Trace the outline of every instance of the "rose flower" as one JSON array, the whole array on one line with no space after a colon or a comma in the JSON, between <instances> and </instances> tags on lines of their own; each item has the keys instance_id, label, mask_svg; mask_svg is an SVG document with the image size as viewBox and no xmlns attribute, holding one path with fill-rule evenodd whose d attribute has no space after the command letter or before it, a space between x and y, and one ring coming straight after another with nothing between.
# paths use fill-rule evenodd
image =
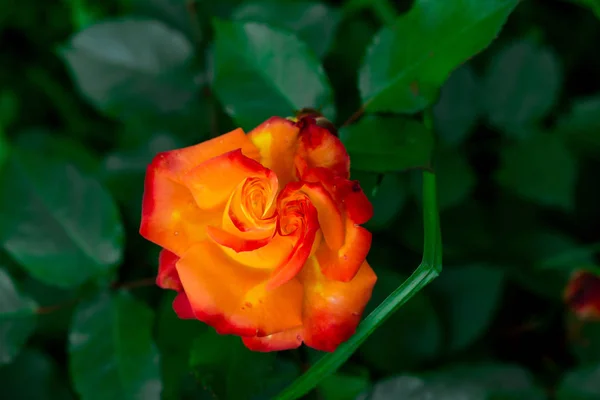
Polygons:
<instances>
[{"instance_id":1,"label":"rose flower","mask_svg":"<svg viewBox=\"0 0 600 400\"><path fill-rule=\"evenodd\" d=\"M600 276L594 273L584 270L576 270L573 273L565 289L563 296L566 303L571 310L580 320L587 321L600 321Z\"/></svg>"},{"instance_id":2,"label":"rose flower","mask_svg":"<svg viewBox=\"0 0 600 400\"><path fill-rule=\"evenodd\" d=\"M247 134L238 129L197 145L158 154L147 169L140 234L163 248L159 258L158 286L179 292L172 305L180 318L198 319L215 328L218 333L239 335L248 348L258 351L272 351L296 348L303 343L318 350L332 351L354 333L377 278L366 259L371 243L371 234L359 225L368 221L373 214L372 206L356 181L349 180L349 156L339 139L317 123L314 117L304 116L298 120L272 117Z\"/></svg>"}]
</instances>

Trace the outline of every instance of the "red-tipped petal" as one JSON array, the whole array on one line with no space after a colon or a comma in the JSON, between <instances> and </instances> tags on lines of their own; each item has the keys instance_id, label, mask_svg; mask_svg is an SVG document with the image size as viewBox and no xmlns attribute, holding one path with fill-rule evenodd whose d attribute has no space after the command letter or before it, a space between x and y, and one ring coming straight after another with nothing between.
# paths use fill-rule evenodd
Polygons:
<instances>
[{"instance_id":1,"label":"red-tipped petal","mask_svg":"<svg viewBox=\"0 0 600 400\"><path fill-rule=\"evenodd\" d=\"M253 351L263 352L280 351L298 348L302 343L302 327L296 328L266 336L258 337L259 336L251 337L246 337L242 338L244 345L249 349Z\"/></svg>"},{"instance_id":2,"label":"red-tipped petal","mask_svg":"<svg viewBox=\"0 0 600 400\"><path fill-rule=\"evenodd\" d=\"M220 221L221 217L218 213L202 211L197 206L190 192L187 188L171 178L169 171L157 167L156 160L149 167L146 175L144 196L142 206L142 217L140 229L140 234L147 239L180 256L194 243L206 239L206 225Z\"/></svg>"},{"instance_id":3,"label":"red-tipped petal","mask_svg":"<svg viewBox=\"0 0 600 400\"><path fill-rule=\"evenodd\" d=\"M303 323L304 328L303 335L304 343L309 346L318 350L330 352L334 351L338 345L347 340L354 334L364 309L370 298L377 278L366 260L353 280L346 283L327 279L320 271L318 264L313 257L309 261L300 276L305 289Z\"/></svg>"},{"instance_id":4,"label":"red-tipped petal","mask_svg":"<svg viewBox=\"0 0 600 400\"><path fill-rule=\"evenodd\" d=\"M327 278L338 281L347 282L352 280L365 260L370 248L372 240L372 234L366 229L355 224L349 219L346 222L346 232L343 246L337 250L332 249L326 244L321 244L315 254L323 273Z\"/></svg>"},{"instance_id":5,"label":"red-tipped petal","mask_svg":"<svg viewBox=\"0 0 600 400\"><path fill-rule=\"evenodd\" d=\"M164 289L169 289L177 291L183 290L176 268L176 264L180 257L169 251L164 249L159 253L159 269L156 281L158 286Z\"/></svg>"},{"instance_id":6,"label":"red-tipped petal","mask_svg":"<svg viewBox=\"0 0 600 400\"><path fill-rule=\"evenodd\" d=\"M180 292L173 301L173 308L178 317L182 319L197 319L194 313L188 298L185 292Z\"/></svg>"},{"instance_id":7,"label":"red-tipped petal","mask_svg":"<svg viewBox=\"0 0 600 400\"><path fill-rule=\"evenodd\" d=\"M309 117L303 119L298 122L300 129L300 143L298 151L300 175L304 173L307 169L316 168L324 168L330 171L335 175L346 179L349 177L350 163L350 159L344 146L338 137L334 135L327 129L316 124L314 118Z\"/></svg>"}]
</instances>

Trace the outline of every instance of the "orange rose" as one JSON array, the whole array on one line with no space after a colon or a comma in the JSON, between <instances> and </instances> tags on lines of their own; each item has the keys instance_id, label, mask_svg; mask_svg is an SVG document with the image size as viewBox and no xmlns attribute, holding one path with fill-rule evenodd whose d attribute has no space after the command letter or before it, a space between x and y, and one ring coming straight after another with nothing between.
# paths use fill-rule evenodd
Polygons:
<instances>
[{"instance_id":1,"label":"orange rose","mask_svg":"<svg viewBox=\"0 0 600 400\"><path fill-rule=\"evenodd\" d=\"M572 275L564 293L564 299L567 304L575 315L581 320L596 321L600 321L600 276L588 271L582 270L576 270Z\"/></svg>"},{"instance_id":2,"label":"orange rose","mask_svg":"<svg viewBox=\"0 0 600 400\"><path fill-rule=\"evenodd\" d=\"M276 117L270 118L247 135L240 129L194 146L158 154L147 169L140 234L163 248L159 259L158 286L179 292L172 306L180 318L196 318L214 327L218 333L240 335L248 348L259 351L269 351L296 348L303 342L317 350L332 351L353 334L376 281L376 276L365 259L371 245L371 233L359 226L371 218L373 209L357 182L349 180L349 158L340 140L324 128L317 125L313 117L305 116L296 121Z\"/></svg>"}]
</instances>

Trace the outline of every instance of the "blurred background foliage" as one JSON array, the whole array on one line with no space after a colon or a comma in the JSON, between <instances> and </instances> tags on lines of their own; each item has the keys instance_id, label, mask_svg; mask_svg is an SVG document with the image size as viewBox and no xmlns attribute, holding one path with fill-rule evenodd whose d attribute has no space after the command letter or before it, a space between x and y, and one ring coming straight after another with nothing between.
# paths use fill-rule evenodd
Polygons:
<instances>
[{"instance_id":1,"label":"blurred background foliage","mask_svg":"<svg viewBox=\"0 0 600 400\"><path fill-rule=\"evenodd\" d=\"M35 0L5 1L0 16L1 52L0 87L0 384L4 399L270 399L323 355L306 348L275 354L251 353L235 337L219 336L199 322L178 320L170 307L174 295L152 286L159 250L138 235L145 166L157 152L197 143L240 126L248 130L271 115L286 116L307 105L318 108L341 128L340 135L353 159L353 177L360 180L376 209L368 228L375 233L369 261L380 277L367 312L375 308L419 263L422 247L419 168L429 166L430 152L438 178L445 265L440 277L413 298L372 335L342 369L326 379L307 397L322 400L369 399L600 399L600 324L575 320L562 301L562 293L573 269L596 269L600 237L600 52L600 3L594 0L539 0L513 1L493 12L480 5L494 1L439 1L438 20L420 27L411 1L169 0L63 0L41 4ZM433 103L435 138L416 119L407 117ZM490 42L508 15L508 20L497 39L481 53L463 62ZM411 65L400 76L390 77L393 65ZM480 12L468 16L468 6Z\"/></svg>"}]
</instances>

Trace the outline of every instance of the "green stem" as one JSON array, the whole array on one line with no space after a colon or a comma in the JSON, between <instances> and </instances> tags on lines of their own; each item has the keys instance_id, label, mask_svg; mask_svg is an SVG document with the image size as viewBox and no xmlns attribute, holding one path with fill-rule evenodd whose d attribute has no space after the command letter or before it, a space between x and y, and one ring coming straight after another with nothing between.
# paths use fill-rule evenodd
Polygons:
<instances>
[{"instance_id":1,"label":"green stem","mask_svg":"<svg viewBox=\"0 0 600 400\"><path fill-rule=\"evenodd\" d=\"M323 357L316 363L303 375L296 380L276 398L280 400L290 400L299 398L314 388L325 378L337 370L358 348L369 336L376 329L396 311L426 285L438 276L441 269L442 254L441 249L441 236L439 226L439 219L437 207L437 194L435 173L424 171L423 176L423 200L424 238L424 248L423 261L411 276L404 282L391 294L359 325L355 334L346 342L340 345L336 351Z\"/></svg>"}]
</instances>

